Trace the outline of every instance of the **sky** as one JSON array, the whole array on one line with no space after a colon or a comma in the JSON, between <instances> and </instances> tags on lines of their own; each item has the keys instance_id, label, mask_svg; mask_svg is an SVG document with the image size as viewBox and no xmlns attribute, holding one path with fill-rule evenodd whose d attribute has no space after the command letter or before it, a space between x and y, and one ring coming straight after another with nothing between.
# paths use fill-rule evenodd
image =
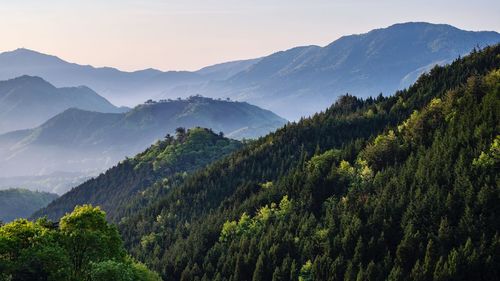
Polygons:
<instances>
[{"instance_id":1,"label":"sky","mask_svg":"<svg viewBox=\"0 0 500 281\"><path fill-rule=\"evenodd\" d=\"M500 31L500 0L417 0L202 0L0 0L0 52L22 48L26 48L58 56L68 61L96 66L110 66L129 71L150 68L165 70L195 70L205 66L227 61L259 57L301 45L325 45L344 35L364 33L375 28L386 27L395 23L414 21L423 21L435 23L447 23L466 30L487 30Z\"/></svg>"}]
</instances>

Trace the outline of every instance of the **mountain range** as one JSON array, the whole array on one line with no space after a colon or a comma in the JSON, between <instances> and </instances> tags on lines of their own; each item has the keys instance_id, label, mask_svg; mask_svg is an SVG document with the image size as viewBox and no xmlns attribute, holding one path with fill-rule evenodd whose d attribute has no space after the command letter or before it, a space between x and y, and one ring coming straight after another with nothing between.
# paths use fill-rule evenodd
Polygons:
<instances>
[{"instance_id":1,"label":"mountain range","mask_svg":"<svg viewBox=\"0 0 500 281\"><path fill-rule=\"evenodd\" d=\"M361 98L344 94L325 111L286 125L274 132L240 147L208 130L198 128L190 134L180 130L175 138L169 137L101 176L74 189L34 215L58 218L76 204L93 203L102 204L118 227L129 253L159 273L166 280L499 280L499 221L500 109L500 44L470 54L444 67L437 67L419 77L414 85L391 96ZM184 169L193 166L193 156L199 154L217 156L205 158L199 169ZM167 171L179 172L174 178Z\"/></svg>"},{"instance_id":2,"label":"mountain range","mask_svg":"<svg viewBox=\"0 0 500 281\"><path fill-rule=\"evenodd\" d=\"M71 108L55 116L36 128L16 131L0 135L0 177L11 177L45 175L62 172L79 173L84 175L95 174L109 168L127 156L134 155L169 133L173 134L178 127L190 128L199 126L212 129L216 132L223 132L226 136L237 139L256 138L283 126L287 121L271 112L244 102L237 102L193 96L187 99L165 100L158 102L150 101L136 107L125 113L103 113Z\"/></svg>"},{"instance_id":3,"label":"mountain range","mask_svg":"<svg viewBox=\"0 0 500 281\"><path fill-rule=\"evenodd\" d=\"M131 106L141 103L149 99L157 99L168 96L162 94L167 90L181 87L184 94L191 85L197 85L201 82L212 80L224 80L247 68L259 59L228 62L206 67L196 72L184 71L168 71L164 72L154 69L148 69L131 72L122 71L109 67L96 68L89 65L81 65L65 61L55 56L41 53L23 48L12 51L0 53L0 80L11 79L20 76L29 75L42 77L54 85L62 87L86 85L118 104L125 104ZM186 95L170 95L167 97L176 98L180 96L185 97L198 94L192 90Z\"/></svg>"},{"instance_id":4,"label":"mountain range","mask_svg":"<svg viewBox=\"0 0 500 281\"><path fill-rule=\"evenodd\" d=\"M26 75L5 81L0 81L0 133L4 133L9 131L32 128L40 125L44 122L67 109L74 108L99 112L112 113L125 112L128 108L118 108L89 88L84 86L74 87L57 88L52 85L41 78Z\"/></svg>"},{"instance_id":5,"label":"mountain range","mask_svg":"<svg viewBox=\"0 0 500 281\"><path fill-rule=\"evenodd\" d=\"M393 94L395 90L406 88L422 73L429 70L435 65L448 63L470 52L473 48L482 47L500 42L500 34L496 32L477 32L461 30L450 25L410 22L373 30L364 34L344 36L323 47L317 46L306 46L293 48L256 59L231 62L207 67L197 71L170 71L164 72L152 69L130 72L125 72L112 68L97 68L66 62L59 58L24 49L17 50L0 54L0 79L7 79L26 74L39 76L59 87L66 86L87 85L116 104L125 105L134 105L151 98L156 99L184 97L199 94L211 97L229 97L236 100L246 101L271 110L291 121L323 110L341 94L349 93L363 97L382 93L386 95Z\"/></svg>"}]
</instances>

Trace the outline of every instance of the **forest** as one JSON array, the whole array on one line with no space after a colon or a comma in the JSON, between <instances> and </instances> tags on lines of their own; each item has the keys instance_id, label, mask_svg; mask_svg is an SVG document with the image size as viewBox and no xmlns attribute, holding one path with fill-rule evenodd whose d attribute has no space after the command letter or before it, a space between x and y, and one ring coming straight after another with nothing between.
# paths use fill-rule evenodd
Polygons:
<instances>
[{"instance_id":1,"label":"forest","mask_svg":"<svg viewBox=\"0 0 500 281\"><path fill-rule=\"evenodd\" d=\"M199 128L191 132L204 132L194 146L187 146L190 133L182 130L138 155L121 163L96 179L87 183L89 200L95 205L105 202L103 209L112 215L107 222L102 209L71 200L79 196L63 196L38 214L60 219L58 224L42 218L35 221L19 220L3 225L0 230L0 267L4 280L209 280L299 280L303 281L318 280L500 280L500 187L500 45L479 49L447 66L437 66L419 78L415 84L392 95L364 99L345 94L325 111L289 124L258 140L233 143L222 136ZM198 154L206 156L202 162L194 162Z\"/></svg>"},{"instance_id":2,"label":"forest","mask_svg":"<svg viewBox=\"0 0 500 281\"><path fill-rule=\"evenodd\" d=\"M170 186L184 179L188 173L192 172L236 150L242 146L241 142L226 138L221 134L216 134L212 130L201 128L186 129L179 126L174 135L167 134L164 139L153 144L149 148L133 157L125 159L104 173L76 187L44 208L36 212L32 217L39 218L46 216L50 219L58 220L66 213L71 211L76 205L91 204L100 206L107 214L109 220L116 222L123 218L125 213L133 213L150 201L169 191Z\"/></svg>"},{"instance_id":3,"label":"forest","mask_svg":"<svg viewBox=\"0 0 500 281\"><path fill-rule=\"evenodd\" d=\"M31 221L22 219L0 226L0 280L24 280L28 281L45 280L55 281L64 280L71 280L78 281L82 280L108 281L112 280L127 281L157 281L161 280L159 276L127 254L117 229L106 221L105 213L97 207L89 205L83 205L75 208L72 212L67 214L57 223L42 219Z\"/></svg>"},{"instance_id":4,"label":"forest","mask_svg":"<svg viewBox=\"0 0 500 281\"><path fill-rule=\"evenodd\" d=\"M293 123L194 173L141 211L127 217L118 225L131 254L161 274L165 280L468 280L495 280L499 278L499 189L500 45L473 52L445 67L436 67L422 77L412 86L389 97L380 96L363 100L350 95L343 96L326 111Z\"/></svg>"}]
</instances>

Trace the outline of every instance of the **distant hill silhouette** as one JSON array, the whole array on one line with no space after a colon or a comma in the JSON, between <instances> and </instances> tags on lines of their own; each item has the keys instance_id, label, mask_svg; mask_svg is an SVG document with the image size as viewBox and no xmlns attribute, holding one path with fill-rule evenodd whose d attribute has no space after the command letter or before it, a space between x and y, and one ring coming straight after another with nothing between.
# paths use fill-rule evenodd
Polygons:
<instances>
[{"instance_id":1,"label":"distant hill silhouette","mask_svg":"<svg viewBox=\"0 0 500 281\"><path fill-rule=\"evenodd\" d=\"M144 103L125 113L100 113L71 108L33 129L16 131L0 135L0 177L43 175L59 172L75 172L87 174L91 172L99 172L114 165L127 156L134 155L158 140L164 138L167 133L173 134L177 127L193 128L198 126L212 129L215 133L224 132L227 137L240 139L258 137L282 127L287 121L271 112L246 103L197 97L187 99Z\"/></svg>"},{"instance_id":2,"label":"distant hill silhouette","mask_svg":"<svg viewBox=\"0 0 500 281\"><path fill-rule=\"evenodd\" d=\"M50 118L70 108L76 108L99 112L122 112L126 109L116 107L89 88L84 86L67 88L57 88L52 85L41 78L29 76L24 76L5 81L0 81L0 133L15 130L32 128L41 124Z\"/></svg>"},{"instance_id":3,"label":"distant hill silhouette","mask_svg":"<svg viewBox=\"0 0 500 281\"><path fill-rule=\"evenodd\" d=\"M184 97L196 94L213 97L229 97L261 106L289 119L294 119L323 110L339 96L347 92L359 96L376 95L381 92L387 95L393 94L395 90L404 88L414 82L419 75L437 64L444 64L470 52L476 46L482 47L500 42L500 34L496 32L476 32L461 30L449 25L411 22L374 30L364 34L344 36L324 47L314 46L299 47L269 55L263 58L225 63L204 68L196 72L180 71L163 72L152 69L133 72L125 72L112 68L97 68L69 63L55 57L24 49L17 50L0 54L0 80L27 74L40 76L58 86L87 85L116 104L134 105L150 98L154 99Z\"/></svg>"}]
</instances>

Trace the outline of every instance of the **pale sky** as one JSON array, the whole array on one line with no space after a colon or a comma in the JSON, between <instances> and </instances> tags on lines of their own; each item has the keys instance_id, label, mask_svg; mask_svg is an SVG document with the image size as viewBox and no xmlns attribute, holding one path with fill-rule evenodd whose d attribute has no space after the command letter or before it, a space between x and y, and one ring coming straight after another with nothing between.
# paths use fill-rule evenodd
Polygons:
<instances>
[{"instance_id":1,"label":"pale sky","mask_svg":"<svg viewBox=\"0 0 500 281\"><path fill-rule=\"evenodd\" d=\"M353 0L0 0L0 53L22 47L58 56L71 62L96 66L110 66L130 71L152 67L163 70L194 70L208 65L232 60L258 57L301 45L325 45L343 35L366 32L375 28L386 27L395 23L411 21L424 21L436 23L447 23L466 30L487 30L500 31L500 1L496 0Z\"/></svg>"}]
</instances>

